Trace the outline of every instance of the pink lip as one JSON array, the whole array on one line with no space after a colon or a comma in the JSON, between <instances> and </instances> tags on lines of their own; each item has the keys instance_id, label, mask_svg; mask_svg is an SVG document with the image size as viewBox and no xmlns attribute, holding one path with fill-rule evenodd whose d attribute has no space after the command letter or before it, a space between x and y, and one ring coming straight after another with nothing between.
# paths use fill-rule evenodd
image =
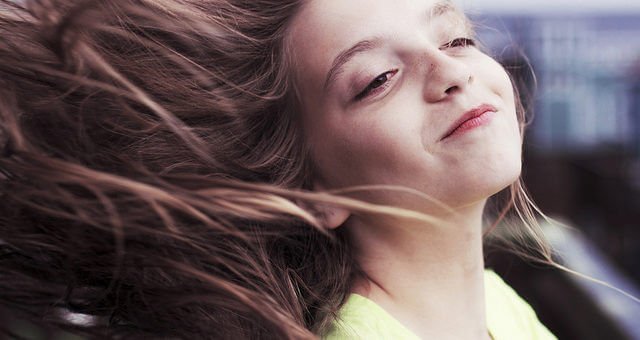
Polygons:
<instances>
[{"instance_id":1,"label":"pink lip","mask_svg":"<svg viewBox=\"0 0 640 340\"><path fill-rule=\"evenodd\" d=\"M441 139L443 140L455 135L458 135L475 128L484 125L490 121L492 115L489 114L497 111L494 106L487 104L483 104L466 112L458 119L454 122Z\"/></svg>"}]
</instances>

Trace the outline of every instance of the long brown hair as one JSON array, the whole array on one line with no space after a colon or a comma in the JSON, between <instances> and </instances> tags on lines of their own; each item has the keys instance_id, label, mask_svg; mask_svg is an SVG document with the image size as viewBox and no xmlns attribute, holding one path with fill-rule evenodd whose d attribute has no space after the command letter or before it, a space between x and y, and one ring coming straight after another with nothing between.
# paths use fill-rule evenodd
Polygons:
<instances>
[{"instance_id":1,"label":"long brown hair","mask_svg":"<svg viewBox=\"0 0 640 340\"><path fill-rule=\"evenodd\" d=\"M38 323L52 324L80 334L97 337L240 338L312 338L326 330L350 291L353 277L359 274L345 232L324 230L321 217L313 209L313 203L337 204L358 211L414 215L401 210L389 210L325 193L309 193L310 167L297 116L286 35L288 23L301 5L299 0L33 0L20 2L0 0L0 269L0 305ZM527 207L519 182L505 191L507 195L497 214L499 220L515 205ZM69 312L92 316L87 322L74 322ZM548 258L548 249L540 242L543 255Z\"/></svg>"}]
</instances>

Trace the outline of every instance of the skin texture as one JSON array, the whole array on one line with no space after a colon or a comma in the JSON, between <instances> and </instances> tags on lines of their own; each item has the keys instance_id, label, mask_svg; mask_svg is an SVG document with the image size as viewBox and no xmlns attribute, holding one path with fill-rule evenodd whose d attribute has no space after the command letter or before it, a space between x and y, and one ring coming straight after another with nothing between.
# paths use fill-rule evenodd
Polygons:
<instances>
[{"instance_id":1,"label":"skin texture","mask_svg":"<svg viewBox=\"0 0 640 340\"><path fill-rule=\"evenodd\" d=\"M442 218L445 223L439 225L379 216L350 216L349 212L327 209L331 227L347 228L354 241L358 260L368 277L357 282L354 291L373 300L419 336L443 339L482 339L487 337L483 283L482 214L487 199L517 179L521 169L521 140L515 110L513 87L505 70L494 60L473 46L465 46L461 38L472 38L466 18L458 11L431 0L349 0L312 0L307 3L292 23L290 40L295 52L294 61L307 138L310 145L316 173L316 189L330 189L369 184L393 184L415 189L450 207L454 212L412 195L377 191L360 194L360 199L417 210ZM487 103L498 109L486 124L449 138L441 139L455 122L468 110ZM365 51L356 54L346 62L327 87L326 80L335 58L361 40L368 40ZM365 96L362 90L376 88Z\"/></svg>"}]
</instances>

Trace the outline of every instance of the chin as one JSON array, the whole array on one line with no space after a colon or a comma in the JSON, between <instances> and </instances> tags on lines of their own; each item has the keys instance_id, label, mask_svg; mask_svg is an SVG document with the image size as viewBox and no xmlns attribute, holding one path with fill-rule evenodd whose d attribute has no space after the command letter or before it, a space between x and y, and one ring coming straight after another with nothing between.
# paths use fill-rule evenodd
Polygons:
<instances>
[{"instance_id":1,"label":"chin","mask_svg":"<svg viewBox=\"0 0 640 340\"><path fill-rule=\"evenodd\" d=\"M494 191L489 195L492 195L502 190L510 185L519 179L521 175L522 169L522 162L518 156L518 159L503 165L503 166L500 172L496 173L495 182L496 180Z\"/></svg>"},{"instance_id":2,"label":"chin","mask_svg":"<svg viewBox=\"0 0 640 340\"><path fill-rule=\"evenodd\" d=\"M464 180L460 178L457 182L457 187L453 191L458 193L458 195L452 195L447 203L454 207L462 207L480 203L485 201L490 197L507 188L521 177L522 164L518 152L518 157L509 157L508 161L504 160L490 164L482 170L478 168Z\"/></svg>"},{"instance_id":3,"label":"chin","mask_svg":"<svg viewBox=\"0 0 640 340\"><path fill-rule=\"evenodd\" d=\"M486 162L482 165L487 175L485 179L486 183L486 188L485 195L488 197L493 195L509 186L520 178L522 170L522 146L518 133L518 139L512 138L510 142L505 142L501 148L496 145L495 151L490 153L485 154ZM504 145L509 145L507 148Z\"/></svg>"},{"instance_id":4,"label":"chin","mask_svg":"<svg viewBox=\"0 0 640 340\"><path fill-rule=\"evenodd\" d=\"M520 153L518 153L517 159L510 160L509 162L502 162L500 168L493 172L494 175L488 183L487 190L485 193L485 199L499 192L508 187L519 179L521 175L522 169L522 163L520 157Z\"/></svg>"}]
</instances>

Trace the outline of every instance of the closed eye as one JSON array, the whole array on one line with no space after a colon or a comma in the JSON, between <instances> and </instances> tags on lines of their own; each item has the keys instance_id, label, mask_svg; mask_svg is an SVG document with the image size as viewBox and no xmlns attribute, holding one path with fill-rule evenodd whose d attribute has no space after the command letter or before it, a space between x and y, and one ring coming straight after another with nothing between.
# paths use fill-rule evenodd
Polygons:
<instances>
[{"instance_id":1,"label":"closed eye","mask_svg":"<svg viewBox=\"0 0 640 340\"><path fill-rule=\"evenodd\" d=\"M396 69L394 70L388 71L381 74L376 77L359 93L355 96L354 101L360 101L369 96L384 90L388 85L389 80L399 71Z\"/></svg>"}]
</instances>

